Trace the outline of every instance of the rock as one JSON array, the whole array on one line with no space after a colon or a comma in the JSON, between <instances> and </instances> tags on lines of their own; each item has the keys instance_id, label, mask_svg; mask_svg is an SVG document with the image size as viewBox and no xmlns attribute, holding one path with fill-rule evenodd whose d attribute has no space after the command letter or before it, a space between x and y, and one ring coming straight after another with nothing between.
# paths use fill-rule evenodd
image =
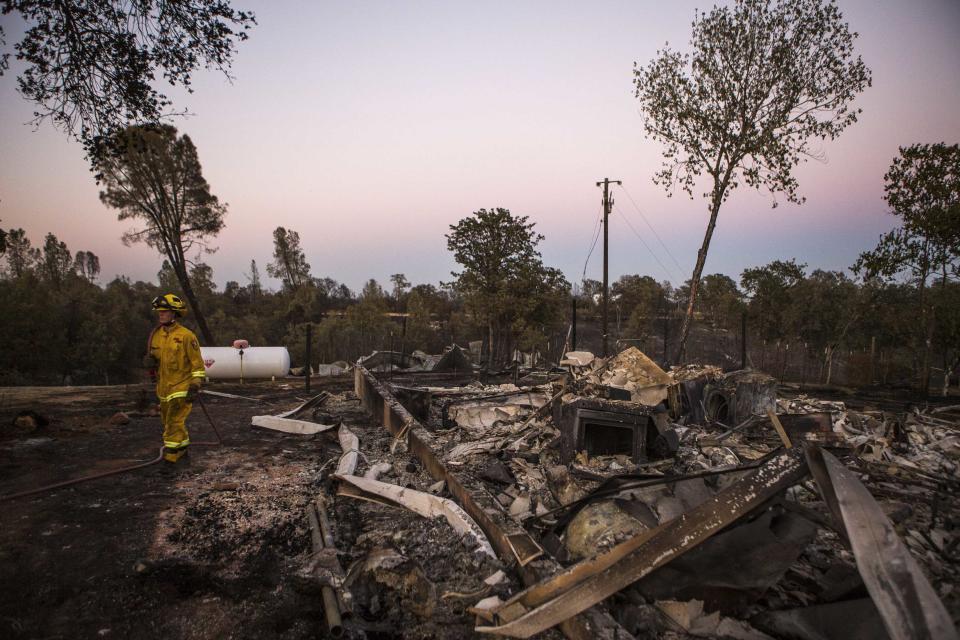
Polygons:
<instances>
[{"instance_id":1,"label":"rock","mask_svg":"<svg viewBox=\"0 0 960 640\"><path fill-rule=\"evenodd\" d=\"M522 519L530 512L530 499L526 496L520 496L514 500L510 506L509 511L510 515L515 518Z\"/></svg>"},{"instance_id":2,"label":"rock","mask_svg":"<svg viewBox=\"0 0 960 640\"><path fill-rule=\"evenodd\" d=\"M499 459L491 458L484 468L479 472L479 476L483 479L502 484L509 485L513 484L516 480L510 470Z\"/></svg>"},{"instance_id":3,"label":"rock","mask_svg":"<svg viewBox=\"0 0 960 640\"><path fill-rule=\"evenodd\" d=\"M45 417L34 411L30 410L23 410L16 415L13 421L13 425L19 429L30 433L39 427L43 427L49 425L49 420Z\"/></svg>"},{"instance_id":4,"label":"rock","mask_svg":"<svg viewBox=\"0 0 960 640\"><path fill-rule=\"evenodd\" d=\"M130 423L130 418L127 413L122 412L118 412L109 418L108 423L112 426L118 426L125 425Z\"/></svg>"},{"instance_id":5,"label":"rock","mask_svg":"<svg viewBox=\"0 0 960 640\"><path fill-rule=\"evenodd\" d=\"M37 422L31 415L19 415L14 418L13 425L19 429L31 432L37 428Z\"/></svg>"}]
</instances>

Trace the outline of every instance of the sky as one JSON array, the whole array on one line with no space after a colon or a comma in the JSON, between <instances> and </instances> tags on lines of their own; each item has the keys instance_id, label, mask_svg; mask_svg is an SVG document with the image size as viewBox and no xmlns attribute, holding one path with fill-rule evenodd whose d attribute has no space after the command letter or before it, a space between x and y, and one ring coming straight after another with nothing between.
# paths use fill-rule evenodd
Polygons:
<instances>
[{"instance_id":1,"label":"sky","mask_svg":"<svg viewBox=\"0 0 960 640\"><path fill-rule=\"evenodd\" d=\"M689 278L708 218L706 200L679 193L671 197L651 180L662 161L663 146L645 137L632 81L634 63L646 64L664 44L687 51L694 12L713 3L685 1L505 2L349 0L316 2L233 0L234 7L254 10L259 23L238 47L230 81L214 71L197 71L192 92L164 91L192 115L172 122L193 139L212 192L229 205L225 228L213 242L217 252L201 258L213 267L216 282L246 281L251 259L263 270L272 253L272 230L280 225L297 231L315 277L331 277L357 290L371 276L387 286L391 274L404 273L413 284L447 282L456 266L445 246L448 227L480 208L503 207L536 223L545 265L560 268L571 282L602 277L602 242L589 254L601 207L600 179L620 179L610 223L610 279L634 272L678 284ZM873 85L854 102L864 113L835 141L817 143L824 160L801 164L795 171L805 204L772 206L771 194L740 187L722 207L704 273L724 273L738 280L742 269L792 257L815 268L844 270L896 223L883 201L883 176L901 146L924 142L960 143L960 5L955 0L838 0L845 19L859 35L857 50L873 73ZM47 123L31 126L32 106L17 94L14 79L20 66L16 62L0 80L0 227L24 229L36 247L50 231L74 250L89 250L100 256L103 283L118 275L154 281L162 259L146 246L124 247L119 237L131 226L102 204L80 145ZM9 16L2 18L10 46L20 25Z\"/></svg>"}]
</instances>

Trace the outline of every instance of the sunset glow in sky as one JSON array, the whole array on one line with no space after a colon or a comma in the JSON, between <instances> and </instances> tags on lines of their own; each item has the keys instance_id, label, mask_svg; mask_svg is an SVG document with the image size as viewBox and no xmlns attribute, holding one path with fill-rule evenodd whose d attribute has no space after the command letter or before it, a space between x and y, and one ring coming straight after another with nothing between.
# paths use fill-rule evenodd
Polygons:
<instances>
[{"instance_id":1,"label":"sunset glow in sky","mask_svg":"<svg viewBox=\"0 0 960 640\"><path fill-rule=\"evenodd\" d=\"M235 55L232 84L213 71L196 74L193 93L168 92L176 106L196 114L172 122L197 145L206 179L230 209L214 255L205 256L219 284L243 278L252 258L263 268L272 255L272 231L278 224L299 231L314 276L329 276L355 289L371 276L386 284L391 273L402 272L414 283L446 281L454 265L443 238L450 225L480 208L504 207L537 223L545 264L561 268L571 282L579 282L600 209L601 192L594 184L605 177L621 180L639 208L619 189L611 222L611 278L636 272L678 284L689 277L708 217L706 201L679 193L670 198L650 179L661 163L662 146L645 138L632 83L632 63L646 64L664 43L685 51L695 10L712 2L377 2L367 1L275 2L234 0L234 6L255 11L259 23ZM790 257L820 268L844 269L896 222L882 202L883 176L899 147L920 142L960 143L960 3L955 0L839 0L845 18L859 34L858 51L873 72L873 85L855 103L864 110L859 122L821 148L827 161L803 164L796 171L806 204L771 207L771 195L740 187L723 207L704 273L723 272L737 279L743 268ZM90 250L100 256L104 282L119 274L154 281L162 259L146 246L124 247L119 238L128 227L102 204L80 146L46 123L35 130L28 123L34 108L16 93L14 78L21 67L16 62L0 80L0 227L24 227L36 247L51 230L73 250ZM18 39L20 26L8 16L3 18L9 46ZM587 277L601 277L599 245L587 267ZM669 250L665 251L641 216L651 224Z\"/></svg>"}]
</instances>

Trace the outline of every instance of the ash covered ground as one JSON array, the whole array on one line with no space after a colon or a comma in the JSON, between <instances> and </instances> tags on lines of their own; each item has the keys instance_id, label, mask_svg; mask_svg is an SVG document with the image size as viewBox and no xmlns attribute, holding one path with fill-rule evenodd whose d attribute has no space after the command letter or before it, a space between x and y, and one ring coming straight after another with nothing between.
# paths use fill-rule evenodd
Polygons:
<instances>
[{"instance_id":1,"label":"ash covered ground","mask_svg":"<svg viewBox=\"0 0 960 640\"><path fill-rule=\"evenodd\" d=\"M277 415L308 399L300 381L238 385L214 384L208 388L257 400L204 396L205 404L223 435L223 447L193 446L188 464L173 469L160 465L3 503L0 533L0 638L134 637L139 638L322 638L328 634L319 582L309 568L315 559L306 512L315 496L326 495L342 575L335 578L352 596L343 634L351 638L479 638L469 607L492 595L504 600L523 588L514 568L480 552L474 541L457 533L443 518L427 519L405 509L337 495L338 483L331 477L343 453L336 429L306 437L251 427L253 415ZM159 448L160 420L144 411L144 387L3 389L0 409L0 496L151 459ZM559 427L546 415L527 424L528 411L554 393L546 384L522 411L509 408L463 414L463 426L444 423L435 401L425 422L449 468L489 494L504 513L545 545L556 518L546 513L595 489L607 475L636 470L623 455L561 463L555 444ZM945 414L913 414L909 432L914 441L910 461L893 452L882 428L891 417L881 409L853 411L811 399L781 399L784 411L833 410L856 447L847 458L882 505L955 619L957 615L956 568L956 499L943 482L944 501L929 500L938 476L919 454L943 464L945 442L954 435ZM864 596L852 556L829 526L809 527L799 521L829 518L813 487L793 488L785 501L800 506L803 518L779 509L749 524L770 547L794 545L777 573L747 576L723 603L726 625L745 619L762 626L764 614ZM737 538L720 536L717 548L697 549L663 576L621 591L604 604L621 626L639 637L704 637L732 627L682 628L675 620L710 621L696 605L697 585L683 582L705 562L725 581L739 567L764 562L763 550L737 549ZM357 476L380 464L380 481L449 498L415 456L360 408L350 376L313 384L331 395L320 409L302 418L345 426L359 438ZM608 514L603 503L580 520L587 549L604 550L634 534L646 518L651 527L702 499L702 487L630 495L651 508L643 514L619 500ZM652 473L687 472L749 462L770 453L779 444L770 430L746 430L716 443L716 432L687 427L675 457L643 468ZM196 407L188 422L194 442L214 437L203 413ZM552 551L568 566L577 560L570 527ZM492 388L475 385L465 396L490 394ZM28 410L43 420L14 420ZM562 638L554 628L537 637ZM484 582L501 570L502 581Z\"/></svg>"}]
</instances>

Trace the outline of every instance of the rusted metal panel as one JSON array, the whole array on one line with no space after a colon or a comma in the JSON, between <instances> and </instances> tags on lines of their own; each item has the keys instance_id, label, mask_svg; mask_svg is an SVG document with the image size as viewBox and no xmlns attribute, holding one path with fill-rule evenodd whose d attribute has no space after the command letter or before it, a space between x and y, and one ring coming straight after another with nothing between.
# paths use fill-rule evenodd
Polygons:
<instances>
[{"instance_id":1,"label":"rusted metal panel","mask_svg":"<svg viewBox=\"0 0 960 640\"><path fill-rule=\"evenodd\" d=\"M542 548L521 528L503 516L500 508L486 492L470 490L469 484L447 468L432 449L433 437L392 395L386 387L362 366L356 366L355 370L355 391L363 407L394 435L406 439L408 448L424 465L433 478L445 480L452 496L481 527L499 556L507 562L516 562L521 579L528 585L538 583L545 575L559 571L559 565L551 558L544 556ZM603 630L614 630L610 636L622 640L630 640L632 636L603 611L589 610L576 617L570 617L559 626L566 636L574 640L589 640L604 636Z\"/></svg>"},{"instance_id":2,"label":"rusted metal panel","mask_svg":"<svg viewBox=\"0 0 960 640\"><path fill-rule=\"evenodd\" d=\"M792 449L773 457L752 473L688 512L654 529L643 532L600 555L582 562L518 594L493 611L502 624L494 627L478 627L477 631L514 637L526 638L558 624L610 596L696 546L730 524L759 507L772 497L805 478L808 472L800 449Z\"/></svg>"}]
</instances>

